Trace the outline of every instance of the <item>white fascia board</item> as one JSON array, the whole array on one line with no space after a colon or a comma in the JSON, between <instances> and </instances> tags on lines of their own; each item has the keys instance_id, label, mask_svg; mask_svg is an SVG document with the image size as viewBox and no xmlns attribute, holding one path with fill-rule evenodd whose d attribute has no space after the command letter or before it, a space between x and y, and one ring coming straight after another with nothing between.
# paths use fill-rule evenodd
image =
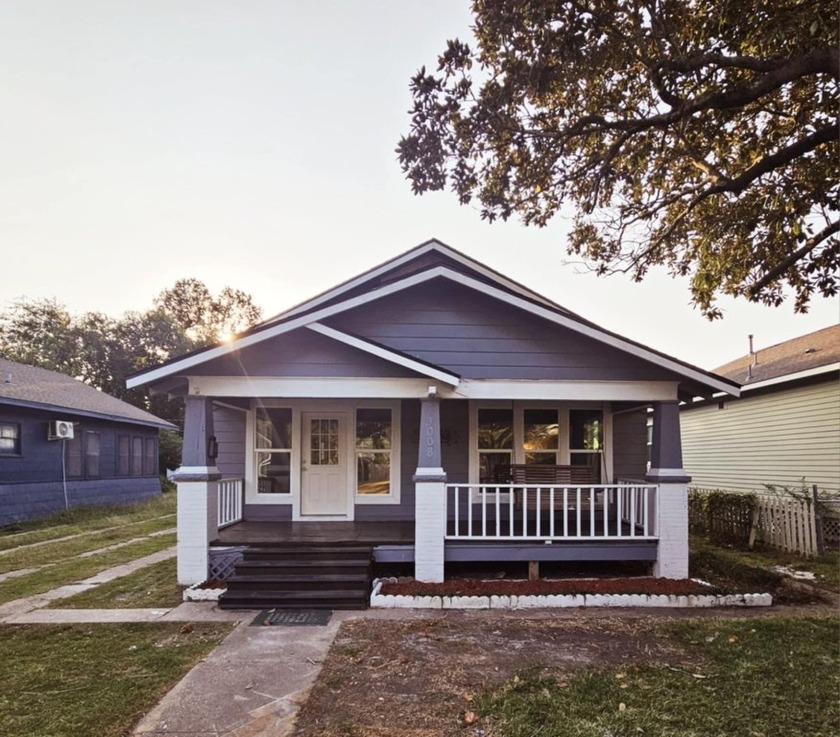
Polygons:
<instances>
[{"instance_id":1,"label":"white fascia board","mask_svg":"<svg viewBox=\"0 0 840 737\"><path fill-rule=\"evenodd\" d=\"M493 380L462 380L461 385L453 392L443 394L443 398L455 397L486 400L521 400L586 401L639 401L643 402L676 401L678 386L676 382L658 381L647 382L597 381Z\"/></svg>"},{"instance_id":2,"label":"white fascia board","mask_svg":"<svg viewBox=\"0 0 840 737\"><path fill-rule=\"evenodd\" d=\"M738 396L739 390L678 362L620 338L606 333L599 329L582 323L558 313L509 294L464 275L443 268L443 275L463 285L493 297L559 325L663 367L683 376L718 389L727 394Z\"/></svg>"},{"instance_id":3,"label":"white fascia board","mask_svg":"<svg viewBox=\"0 0 840 737\"><path fill-rule=\"evenodd\" d=\"M348 310L443 275L441 267L437 267L355 297L344 302L324 308L316 312L259 331L222 345L214 347L172 363L130 378L125 383L129 389L149 384L174 374L182 373L192 367L223 356L271 338L311 324L328 317Z\"/></svg>"},{"instance_id":4,"label":"white fascia board","mask_svg":"<svg viewBox=\"0 0 840 737\"><path fill-rule=\"evenodd\" d=\"M550 300L535 292L494 272L480 263L467 257L436 240L427 243L381 265L356 278L342 284L317 297L303 303L269 319L268 323L289 318L303 311L311 309L319 305L400 267L432 251L439 252L491 280L513 291L539 301L552 309L563 309Z\"/></svg>"},{"instance_id":5,"label":"white fascia board","mask_svg":"<svg viewBox=\"0 0 840 737\"><path fill-rule=\"evenodd\" d=\"M840 370L840 362L830 364L772 378L743 386L741 391L744 393L754 390L820 375L834 372Z\"/></svg>"},{"instance_id":6,"label":"white fascia board","mask_svg":"<svg viewBox=\"0 0 840 737\"><path fill-rule=\"evenodd\" d=\"M438 368L430 366L390 350L382 346L377 345L334 329L320 323L313 323L305 326L309 329L322 335L404 367L421 374L444 382L456 387L460 381L460 377Z\"/></svg>"},{"instance_id":7,"label":"white fascia board","mask_svg":"<svg viewBox=\"0 0 840 737\"><path fill-rule=\"evenodd\" d=\"M339 377L252 377L198 376L190 378L189 394L206 396L278 398L377 399L414 398L423 399L428 398L430 382L428 378L361 378ZM451 395L447 387L439 387L439 395Z\"/></svg>"}]
</instances>

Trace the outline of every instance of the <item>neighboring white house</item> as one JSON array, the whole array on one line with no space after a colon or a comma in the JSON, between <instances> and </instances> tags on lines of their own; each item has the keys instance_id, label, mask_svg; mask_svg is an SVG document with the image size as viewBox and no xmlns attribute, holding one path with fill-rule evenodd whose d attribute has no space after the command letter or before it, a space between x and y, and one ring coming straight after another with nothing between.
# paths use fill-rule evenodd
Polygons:
<instances>
[{"instance_id":1,"label":"neighboring white house","mask_svg":"<svg viewBox=\"0 0 840 737\"><path fill-rule=\"evenodd\" d=\"M681 421L684 467L694 487L744 491L763 491L768 485L793 488L817 483L821 493L840 493L840 329L838 325L752 352L713 371L717 374L743 384L740 398L729 396L702 400L682 407Z\"/></svg>"}]
</instances>

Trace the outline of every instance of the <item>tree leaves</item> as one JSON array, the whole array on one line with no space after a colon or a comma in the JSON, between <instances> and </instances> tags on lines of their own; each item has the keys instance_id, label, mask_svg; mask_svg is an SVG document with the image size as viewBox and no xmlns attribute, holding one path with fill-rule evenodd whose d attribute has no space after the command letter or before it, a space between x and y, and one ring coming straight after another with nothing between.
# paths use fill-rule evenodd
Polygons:
<instances>
[{"instance_id":1,"label":"tree leaves","mask_svg":"<svg viewBox=\"0 0 840 737\"><path fill-rule=\"evenodd\" d=\"M415 194L448 188L465 204L478 200L484 220L517 216L527 225L545 226L567 201L578 208L567 251L585 256L598 273L625 272L640 280L652 265L664 264L675 274L690 276L693 300L708 317L720 316L714 302L721 292L776 305L792 290L796 309L805 310L813 293L836 295L840 253L837 235L838 183L838 11L836 3L756 0L705 2L625 0L582 1L475 0L474 48L459 40L449 41L433 75L422 68L409 85L414 99L409 134L401 139L396 152Z\"/></svg>"}]
</instances>

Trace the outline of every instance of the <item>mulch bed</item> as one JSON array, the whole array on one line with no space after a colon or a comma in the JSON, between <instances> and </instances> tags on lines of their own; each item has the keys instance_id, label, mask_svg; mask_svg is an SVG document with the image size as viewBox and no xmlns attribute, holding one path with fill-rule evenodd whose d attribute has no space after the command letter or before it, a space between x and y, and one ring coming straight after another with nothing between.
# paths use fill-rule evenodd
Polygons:
<instances>
[{"instance_id":1,"label":"mulch bed","mask_svg":"<svg viewBox=\"0 0 840 737\"><path fill-rule=\"evenodd\" d=\"M606 594L647 594L684 595L721 593L718 589L687 579L676 579L641 577L639 578L579 579L500 580L452 579L439 583L406 582L402 583L385 582L380 593L386 595L429 596L480 596Z\"/></svg>"}]
</instances>

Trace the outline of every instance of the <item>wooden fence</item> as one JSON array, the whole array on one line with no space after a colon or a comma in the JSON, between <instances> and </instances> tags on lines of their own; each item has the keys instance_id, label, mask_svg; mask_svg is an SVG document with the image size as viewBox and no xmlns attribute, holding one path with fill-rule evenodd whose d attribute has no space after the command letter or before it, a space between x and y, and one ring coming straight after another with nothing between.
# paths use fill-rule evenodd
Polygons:
<instances>
[{"instance_id":1,"label":"wooden fence","mask_svg":"<svg viewBox=\"0 0 840 737\"><path fill-rule=\"evenodd\" d=\"M818 556L817 528L814 502L809 500L787 497L781 497L761 495L757 497L758 522L755 529L756 539L769 546L787 552L797 553L805 556Z\"/></svg>"}]
</instances>

